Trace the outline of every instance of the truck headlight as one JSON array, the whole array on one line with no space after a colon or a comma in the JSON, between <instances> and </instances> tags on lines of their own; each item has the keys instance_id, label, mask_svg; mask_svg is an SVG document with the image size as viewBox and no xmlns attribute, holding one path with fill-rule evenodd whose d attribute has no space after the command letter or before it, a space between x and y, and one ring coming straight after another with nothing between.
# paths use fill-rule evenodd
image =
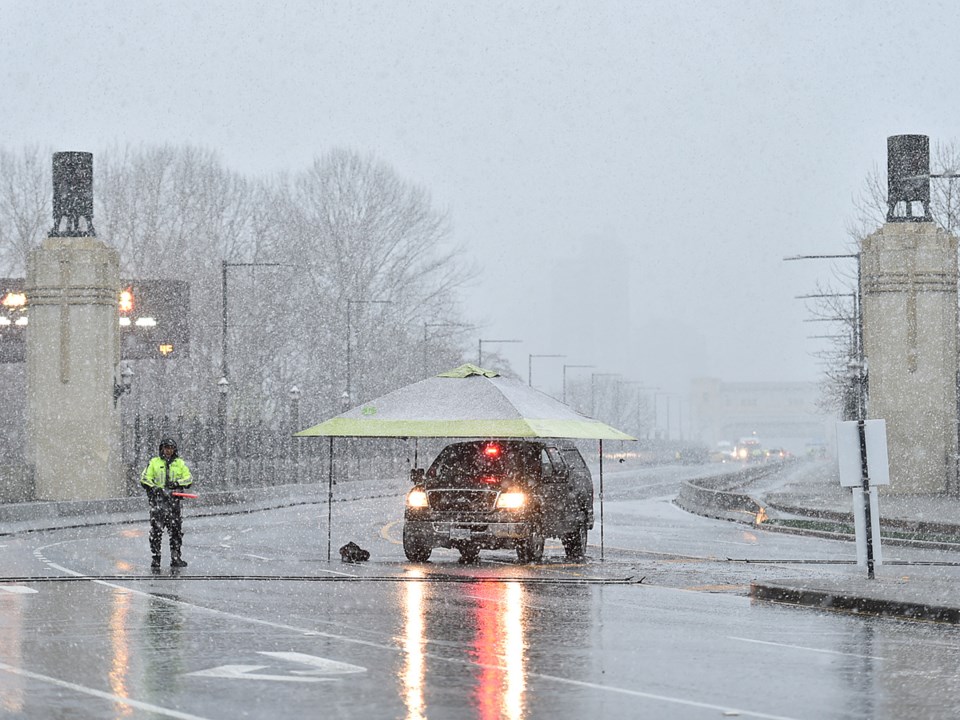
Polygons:
<instances>
[{"instance_id":1,"label":"truck headlight","mask_svg":"<svg viewBox=\"0 0 960 720\"><path fill-rule=\"evenodd\" d=\"M503 509L514 510L522 508L525 505L526 497L524 493L519 491L508 491L500 494L497 499L496 504L496 509Z\"/></svg>"},{"instance_id":2,"label":"truck headlight","mask_svg":"<svg viewBox=\"0 0 960 720\"><path fill-rule=\"evenodd\" d=\"M408 507L413 508L424 508L428 506L428 501L426 492L422 489L418 488L414 488L408 493L406 502Z\"/></svg>"}]
</instances>

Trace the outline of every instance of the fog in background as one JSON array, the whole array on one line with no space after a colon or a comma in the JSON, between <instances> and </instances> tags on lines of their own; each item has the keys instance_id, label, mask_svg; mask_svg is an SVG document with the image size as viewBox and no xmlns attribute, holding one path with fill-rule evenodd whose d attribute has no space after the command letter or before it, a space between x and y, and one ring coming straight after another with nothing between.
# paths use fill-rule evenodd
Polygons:
<instances>
[{"instance_id":1,"label":"fog in background","mask_svg":"<svg viewBox=\"0 0 960 720\"><path fill-rule=\"evenodd\" d=\"M849 252L848 228L867 173L885 167L886 136L907 133L930 134L932 142L955 140L960 98L952 89L960 8L951 2L381 2L164 2L1 2L0 7L0 147L37 146L97 153L115 144L192 144L214 151L234 171L260 177L305 170L314 158L337 147L375 156L449 214L453 239L477 271L461 302L476 329L466 333L464 353L475 360L478 339L520 339L522 343L484 346L502 354L525 380L530 354L565 354L534 360L534 384L559 396L563 363L595 365L595 370L683 392L690 377L709 375L732 381L818 380L822 326L802 322L811 315L799 296L833 274L830 262L782 262L787 255Z\"/></svg>"}]
</instances>

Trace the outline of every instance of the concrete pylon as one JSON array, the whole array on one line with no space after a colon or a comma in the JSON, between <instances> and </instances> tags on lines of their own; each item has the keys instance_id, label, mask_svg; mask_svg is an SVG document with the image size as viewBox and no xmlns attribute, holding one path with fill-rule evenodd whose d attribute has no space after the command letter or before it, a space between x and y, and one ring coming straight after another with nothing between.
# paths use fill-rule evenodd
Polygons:
<instances>
[{"instance_id":1,"label":"concrete pylon","mask_svg":"<svg viewBox=\"0 0 960 720\"><path fill-rule=\"evenodd\" d=\"M957 371L958 365L957 238L929 222L915 222L890 222L863 240L860 259L864 350L868 365L869 400L868 417L886 419L891 483L887 492L897 494L934 494L957 491Z\"/></svg>"},{"instance_id":2,"label":"concrete pylon","mask_svg":"<svg viewBox=\"0 0 960 720\"><path fill-rule=\"evenodd\" d=\"M26 284L29 312L26 355L27 381L28 458L33 468L37 500L103 499L124 496L121 470L119 413L113 393L120 354L117 304L119 285L119 253L95 237L92 220L92 156L88 153L59 153L54 156L54 227L49 236L28 257Z\"/></svg>"}]
</instances>

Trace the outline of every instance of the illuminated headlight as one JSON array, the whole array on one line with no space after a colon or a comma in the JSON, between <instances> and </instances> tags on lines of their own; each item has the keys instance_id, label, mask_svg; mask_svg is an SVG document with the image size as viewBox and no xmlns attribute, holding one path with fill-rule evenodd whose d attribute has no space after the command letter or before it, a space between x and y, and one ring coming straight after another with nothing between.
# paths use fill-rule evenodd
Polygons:
<instances>
[{"instance_id":1,"label":"illuminated headlight","mask_svg":"<svg viewBox=\"0 0 960 720\"><path fill-rule=\"evenodd\" d=\"M407 506L413 508L423 508L428 506L427 493L423 490L418 488L414 488L407 494Z\"/></svg>"},{"instance_id":2,"label":"illuminated headlight","mask_svg":"<svg viewBox=\"0 0 960 720\"><path fill-rule=\"evenodd\" d=\"M504 509L513 510L522 508L525 504L526 498L524 492L514 491L510 491L499 494L496 503L496 509Z\"/></svg>"}]
</instances>

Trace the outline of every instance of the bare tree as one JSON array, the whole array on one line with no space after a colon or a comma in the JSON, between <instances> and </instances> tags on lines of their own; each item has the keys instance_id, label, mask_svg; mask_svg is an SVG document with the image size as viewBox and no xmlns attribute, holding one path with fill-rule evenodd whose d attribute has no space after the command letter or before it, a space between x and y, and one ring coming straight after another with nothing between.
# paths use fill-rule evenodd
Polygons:
<instances>
[{"instance_id":1,"label":"bare tree","mask_svg":"<svg viewBox=\"0 0 960 720\"><path fill-rule=\"evenodd\" d=\"M7 276L22 276L25 272L27 258L31 249L37 245L52 227L50 153L42 153L38 147L31 147L18 153L0 149L0 274Z\"/></svg>"},{"instance_id":2,"label":"bare tree","mask_svg":"<svg viewBox=\"0 0 960 720\"><path fill-rule=\"evenodd\" d=\"M354 401L363 400L462 361L465 323L460 315L458 291L470 274L452 240L448 216L433 206L427 193L375 158L337 149L315 160L305 171L269 180L247 179L225 168L216 153L193 147L114 147L96 154L95 212L98 235L121 251L121 277L133 279L176 279L190 282L190 357L135 361L134 400L143 414L208 420L215 416L225 313L222 298L223 267L228 269L229 414L231 422L281 424L288 421L288 392L292 385L300 387L302 416L311 419L339 411L346 380L346 355L349 342ZM29 252L45 237L51 223L49 154L34 149L18 154L0 151L0 261L11 275L23 274Z\"/></svg>"},{"instance_id":3,"label":"bare tree","mask_svg":"<svg viewBox=\"0 0 960 720\"><path fill-rule=\"evenodd\" d=\"M303 311L297 316L298 332L289 336L310 347L311 353L299 355L320 378L313 378L329 407L336 407L347 382L347 348L349 342L351 383L354 401L371 397L423 374L422 347L425 323L467 326L460 319L456 293L467 277L467 270L458 258L459 249L452 244L447 216L433 207L427 192L401 179L391 168L371 157L345 150L336 150L316 159L304 173L277 182L273 206L276 212L272 233L274 255L294 267L290 287ZM432 357L460 355L442 348L442 336L435 338Z\"/></svg>"}]
</instances>

